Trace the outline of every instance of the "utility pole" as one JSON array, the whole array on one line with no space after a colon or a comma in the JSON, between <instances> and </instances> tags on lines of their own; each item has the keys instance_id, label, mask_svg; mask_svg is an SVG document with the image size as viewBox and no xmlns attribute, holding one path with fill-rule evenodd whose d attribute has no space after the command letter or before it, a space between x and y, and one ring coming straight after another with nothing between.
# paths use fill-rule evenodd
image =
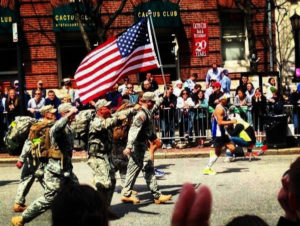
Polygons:
<instances>
[{"instance_id":1,"label":"utility pole","mask_svg":"<svg viewBox=\"0 0 300 226\"><path fill-rule=\"evenodd\" d=\"M19 0L15 0L15 11L17 27L17 65L18 71L19 91L19 104L21 116L26 114L25 99L25 95L24 88L25 84L23 58L23 36L21 20L20 11L20 5L21 5Z\"/></svg>"}]
</instances>

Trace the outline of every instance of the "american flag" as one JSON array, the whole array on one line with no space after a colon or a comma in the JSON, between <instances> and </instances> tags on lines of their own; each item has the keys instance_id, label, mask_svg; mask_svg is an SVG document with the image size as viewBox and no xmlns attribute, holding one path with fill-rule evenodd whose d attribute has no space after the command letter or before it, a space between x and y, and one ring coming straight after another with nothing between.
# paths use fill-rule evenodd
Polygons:
<instances>
[{"instance_id":1,"label":"american flag","mask_svg":"<svg viewBox=\"0 0 300 226\"><path fill-rule=\"evenodd\" d=\"M92 100L108 92L115 83L122 77L131 74L150 70L159 66L155 53L150 32L150 26L147 18L144 18L136 24L132 26L121 35L111 39L99 46L85 57L79 66L75 74L75 79L78 89L80 98L83 103L87 103Z\"/></svg>"}]
</instances>

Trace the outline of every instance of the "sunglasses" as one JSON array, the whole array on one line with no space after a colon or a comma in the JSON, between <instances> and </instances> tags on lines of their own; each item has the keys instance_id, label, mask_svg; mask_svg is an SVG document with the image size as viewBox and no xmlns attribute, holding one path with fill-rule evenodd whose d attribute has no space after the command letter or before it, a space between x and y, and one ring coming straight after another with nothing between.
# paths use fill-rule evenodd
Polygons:
<instances>
[{"instance_id":1,"label":"sunglasses","mask_svg":"<svg viewBox=\"0 0 300 226\"><path fill-rule=\"evenodd\" d=\"M183 95L188 95L188 93L183 93Z\"/></svg>"},{"instance_id":2,"label":"sunglasses","mask_svg":"<svg viewBox=\"0 0 300 226\"><path fill-rule=\"evenodd\" d=\"M41 93L35 93L35 95L41 95Z\"/></svg>"},{"instance_id":3,"label":"sunglasses","mask_svg":"<svg viewBox=\"0 0 300 226\"><path fill-rule=\"evenodd\" d=\"M127 87L127 89L132 89L134 87Z\"/></svg>"}]
</instances>

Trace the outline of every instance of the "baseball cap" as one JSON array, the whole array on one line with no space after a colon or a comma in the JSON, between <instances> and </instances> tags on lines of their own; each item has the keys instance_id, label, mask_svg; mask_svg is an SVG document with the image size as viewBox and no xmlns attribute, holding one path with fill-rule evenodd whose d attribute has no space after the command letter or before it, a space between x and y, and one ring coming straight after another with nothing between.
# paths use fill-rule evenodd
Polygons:
<instances>
[{"instance_id":1,"label":"baseball cap","mask_svg":"<svg viewBox=\"0 0 300 226\"><path fill-rule=\"evenodd\" d=\"M95 105L95 106L97 110L102 107L106 107L110 105L111 103L111 101L108 101L104 99L101 99L97 101Z\"/></svg>"},{"instance_id":2,"label":"baseball cap","mask_svg":"<svg viewBox=\"0 0 300 226\"><path fill-rule=\"evenodd\" d=\"M20 81L16 80L15 79L14 84L19 84L19 82Z\"/></svg>"},{"instance_id":3,"label":"baseball cap","mask_svg":"<svg viewBox=\"0 0 300 226\"><path fill-rule=\"evenodd\" d=\"M142 98L144 99L142 100L149 101L154 101L155 102L156 101L156 97L154 93L152 92L146 92L144 93Z\"/></svg>"},{"instance_id":4,"label":"baseball cap","mask_svg":"<svg viewBox=\"0 0 300 226\"><path fill-rule=\"evenodd\" d=\"M219 99L219 101L223 100L224 99L229 99L230 97L230 95L226 93L222 95Z\"/></svg>"},{"instance_id":5,"label":"baseball cap","mask_svg":"<svg viewBox=\"0 0 300 226\"><path fill-rule=\"evenodd\" d=\"M48 106L44 106L40 109L40 113L43 115L46 113L56 113L57 110L51 105L46 105Z\"/></svg>"},{"instance_id":6,"label":"baseball cap","mask_svg":"<svg viewBox=\"0 0 300 226\"><path fill-rule=\"evenodd\" d=\"M229 73L230 72L226 69L225 68L222 72L223 74L228 75Z\"/></svg>"},{"instance_id":7,"label":"baseball cap","mask_svg":"<svg viewBox=\"0 0 300 226\"><path fill-rule=\"evenodd\" d=\"M58 112L60 113L64 113L69 111L74 107L70 104L72 103L65 103L61 104L58 108Z\"/></svg>"},{"instance_id":8,"label":"baseball cap","mask_svg":"<svg viewBox=\"0 0 300 226\"><path fill-rule=\"evenodd\" d=\"M216 87L220 88L221 86L222 85L218 82L214 82L212 85L212 87Z\"/></svg>"}]
</instances>

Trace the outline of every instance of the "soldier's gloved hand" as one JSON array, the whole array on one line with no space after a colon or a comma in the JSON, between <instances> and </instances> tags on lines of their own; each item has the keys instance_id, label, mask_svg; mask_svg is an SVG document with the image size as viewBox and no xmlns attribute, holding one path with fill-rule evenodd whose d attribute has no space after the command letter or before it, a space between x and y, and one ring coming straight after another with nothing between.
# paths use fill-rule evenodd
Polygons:
<instances>
[{"instance_id":1,"label":"soldier's gloved hand","mask_svg":"<svg viewBox=\"0 0 300 226\"><path fill-rule=\"evenodd\" d=\"M23 162L19 161L17 161L16 166L18 169L21 169L23 165Z\"/></svg>"},{"instance_id":2,"label":"soldier's gloved hand","mask_svg":"<svg viewBox=\"0 0 300 226\"><path fill-rule=\"evenodd\" d=\"M130 155L131 151L132 150L128 148L123 150L123 155L127 156L128 158Z\"/></svg>"},{"instance_id":3,"label":"soldier's gloved hand","mask_svg":"<svg viewBox=\"0 0 300 226\"><path fill-rule=\"evenodd\" d=\"M118 120L123 120L127 118L125 115L120 115L118 118Z\"/></svg>"},{"instance_id":4,"label":"soldier's gloved hand","mask_svg":"<svg viewBox=\"0 0 300 226\"><path fill-rule=\"evenodd\" d=\"M137 104L134 106L135 111L136 110L140 110L141 109L141 105Z\"/></svg>"}]
</instances>

